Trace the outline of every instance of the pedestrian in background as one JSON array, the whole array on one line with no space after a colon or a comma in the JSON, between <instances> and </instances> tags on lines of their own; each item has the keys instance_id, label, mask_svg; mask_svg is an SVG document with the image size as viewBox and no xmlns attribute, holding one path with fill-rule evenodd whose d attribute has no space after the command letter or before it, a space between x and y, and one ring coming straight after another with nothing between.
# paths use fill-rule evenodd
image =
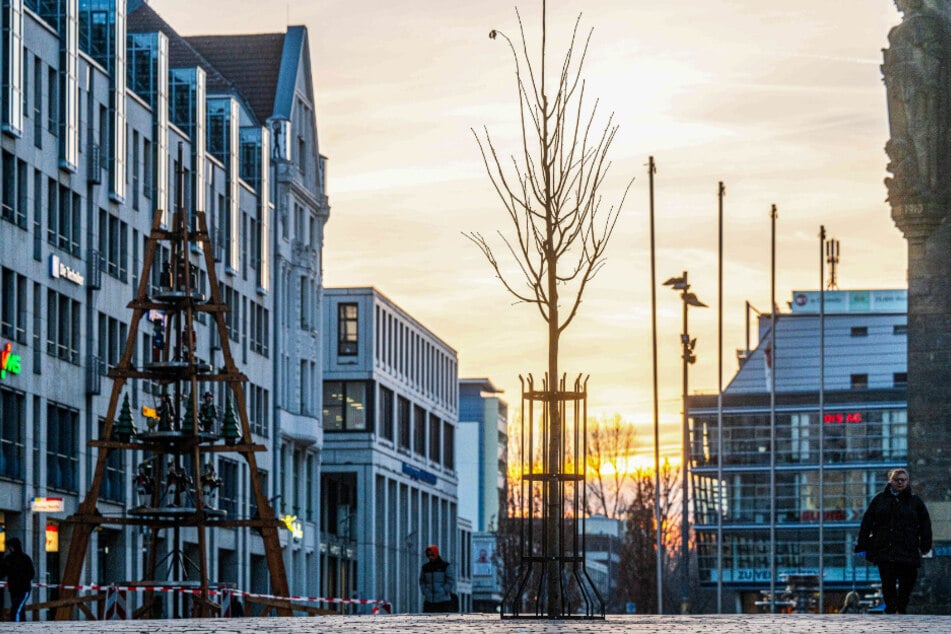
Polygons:
<instances>
[{"instance_id":1,"label":"pedestrian in background","mask_svg":"<svg viewBox=\"0 0 951 634\"><path fill-rule=\"evenodd\" d=\"M25 607L29 599L32 581L35 575L35 571L33 561L23 550L21 541L17 538L10 538L6 544L6 553L0 563L0 578L6 578L11 599L10 621L26 621Z\"/></svg>"},{"instance_id":2,"label":"pedestrian in background","mask_svg":"<svg viewBox=\"0 0 951 634\"><path fill-rule=\"evenodd\" d=\"M905 469L897 468L888 472L888 485L873 498L863 516L855 549L856 554L864 554L869 561L878 566L882 584L882 590L886 614L906 614L912 591L917 578L922 556L932 550L932 528L929 514L925 504L919 497L911 492L909 472Z\"/></svg>"},{"instance_id":3,"label":"pedestrian in background","mask_svg":"<svg viewBox=\"0 0 951 634\"><path fill-rule=\"evenodd\" d=\"M454 604L455 580L452 565L441 558L439 548L435 545L429 545L424 552L428 562L422 566L419 579L420 588L424 599L423 613L453 612L455 608Z\"/></svg>"}]
</instances>

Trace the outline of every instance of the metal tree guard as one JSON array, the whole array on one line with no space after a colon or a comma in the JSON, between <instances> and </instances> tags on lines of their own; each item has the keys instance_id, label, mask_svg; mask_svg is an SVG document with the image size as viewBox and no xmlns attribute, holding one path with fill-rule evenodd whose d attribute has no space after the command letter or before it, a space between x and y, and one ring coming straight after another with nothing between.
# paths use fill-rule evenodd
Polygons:
<instances>
[{"instance_id":1,"label":"metal tree guard","mask_svg":"<svg viewBox=\"0 0 951 634\"><path fill-rule=\"evenodd\" d=\"M70 619L77 605L90 619L92 615L71 587L79 583L92 531L106 525L143 527L149 533L144 584L180 587L192 594L192 616L221 616L223 607L210 598L208 572L208 529L247 527L255 529L263 539L273 595L288 596L288 586L278 531L280 524L263 488L254 454L267 448L252 442L243 384L249 379L234 364L225 317L228 307L222 300L213 257L214 252L203 211L194 212L192 227L182 201L184 171L179 172L179 203L169 229L162 228L165 211L156 209L144 254L144 262L136 295L129 305L132 310L127 341L120 362L107 374L114 382L100 440L88 443L99 450L93 478L83 501L66 523L71 529L69 552L64 571L61 598L49 604L58 620ZM221 483L207 458L224 451L239 454L246 461L256 512L251 518L228 518L226 512L213 507L214 492ZM137 505L120 516L102 514L97 507L109 457L113 451L143 452L149 458L139 464L134 475ZM158 392L158 405L141 430L136 430L127 394L117 420L118 404L129 379L149 380ZM200 314L211 315L223 358L223 367L218 368L197 357L194 323ZM133 363L142 319L153 328L151 353L137 368ZM180 529L195 528L198 562L188 560L181 549ZM210 389L216 382L225 384L226 420L220 422ZM210 300L198 289L199 266L189 258L195 253L203 260ZM172 550L159 559L160 532L172 530ZM269 600L268 608L288 616L293 614L288 600ZM153 594L148 591L135 617L149 617ZM166 581L159 574L159 567L167 561ZM189 565L197 570L197 577L190 577ZM160 267L160 275L153 277L153 267Z\"/></svg>"},{"instance_id":2,"label":"metal tree guard","mask_svg":"<svg viewBox=\"0 0 951 634\"><path fill-rule=\"evenodd\" d=\"M520 499L516 517L510 519L518 525L519 570L515 584L507 589L502 605L502 618L558 618L604 619L605 603L588 575L585 562L586 542L585 521L587 432L586 386L588 378L577 377L571 391L566 389L566 378L562 376L557 390L550 388L547 375L540 390L536 390L533 377L519 377L522 384L520 468ZM561 499L562 517L550 517L547 501L553 492ZM560 592L552 599L548 591L551 572L556 571ZM561 420L562 437L553 439L550 433L553 414ZM552 551L545 537L553 525L558 534L557 547ZM554 442L557 448L556 453L550 450ZM560 601L559 605L550 605L552 600Z\"/></svg>"}]
</instances>

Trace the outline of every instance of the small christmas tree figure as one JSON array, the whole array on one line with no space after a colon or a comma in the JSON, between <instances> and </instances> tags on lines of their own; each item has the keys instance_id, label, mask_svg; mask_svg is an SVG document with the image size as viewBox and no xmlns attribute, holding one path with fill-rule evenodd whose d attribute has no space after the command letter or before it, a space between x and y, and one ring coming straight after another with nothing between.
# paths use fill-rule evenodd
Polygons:
<instances>
[{"instance_id":1,"label":"small christmas tree figure","mask_svg":"<svg viewBox=\"0 0 951 634\"><path fill-rule=\"evenodd\" d=\"M189 394L186 400L185 409L182 420L182 432L186 434L193 434L195 429L195 418L193 410L194 406L192 394Z\"/></svg>"},{"instance_id":2,"label":"small christmas tree figure","mask_svg":"<svg viewBox=\"0 0 951 634\"><path fill-rule=\"evenodd\" d=\"M115 437L121 442L128 442L136 432L133 422L133 418L128 393L126 393L124 399L120 414L116 423L114 430Z\"/></svg>"},{"instance_id":3,"label":"small christmas tree figure","mask_svg":"<svg viewBox=\"0 0 951 634\"><path fill-rule=\"evenodd\" d=\"M237 421L233 407L231 398L227 398L225 413L222 425L222 435L227 445L237 445L240 438L240 435Z\"/></svg>"}]
</instances>

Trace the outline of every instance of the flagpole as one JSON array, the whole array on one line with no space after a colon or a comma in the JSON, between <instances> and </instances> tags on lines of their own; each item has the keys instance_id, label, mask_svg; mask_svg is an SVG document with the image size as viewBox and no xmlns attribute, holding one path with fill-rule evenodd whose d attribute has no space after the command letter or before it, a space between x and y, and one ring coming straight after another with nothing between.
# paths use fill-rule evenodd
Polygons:
<instances>
[{"instance_id":1,"label":"flagpole","mask_svg":"<svg viewBox=\"0 0 951 634\"><path fill-rule=\"evenodd\" d=\"M723 449L723 436L722 432L723 420L723 305L723 202L725 194L725 186L721 180L718 185L718 353L717 357L718 361L717 381L718 389L717 416L717 589L717 614L722 614L723 576L723 467L722 463Z\"/></svg>"},{"instance_id":2,"label":"flagpole","mask_svg":"<svg viewBox=\"0 0 951 634\"><path fill-rule=\"evenodd\" d=\"M826 239L826 231L823 224L820 228L819 269L819 307L820 311L819 344L819 427L818 450L819 469L818 474L819 506L818 546L819 558L818 574L819 578L819 614L824 612L824 515L825 511L824 452L825 405L824 398L825 364L825 315L824 251Z\"/></svg>"},{"instance_id":3,"label":"flagpole","mask_svg":"<svg viewBox=\"0 0 951 634\"><path fill-rule=\"evenodd\" d=\"M776 574L777 570L776 559L776 376L778 368L776 344L776 321L777 317L776 306L776 221L778 216L777 207L774 203L770 210L771 226L771 270L770 274L771 298L770 347L771 354L770 391L770 528L769 532L770 560L770 613L776 613Z\"/></svg>"},{"instance_id":4,"label":"flagpole","mask_svg":"<svg viewBox=\"0 0 951 634\"><path fill-rule=\"evenodd\" d=\"M661 506L660 497L660 452L659 429L658 364L657 327L655 253L654 175L657 171L653 156L649 156L649 209L651 299L653 405L654 447L655 488L654 492L656 536L656 574L657 596L657 614L663 614L663 552Z\"/></svg>"}]
</instances>

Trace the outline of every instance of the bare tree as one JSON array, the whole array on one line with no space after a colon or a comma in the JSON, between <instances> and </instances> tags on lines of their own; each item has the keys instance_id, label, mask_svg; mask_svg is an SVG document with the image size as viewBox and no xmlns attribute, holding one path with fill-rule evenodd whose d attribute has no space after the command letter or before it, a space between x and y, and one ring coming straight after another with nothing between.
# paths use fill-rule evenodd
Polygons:
<instances>
[{"instance_id":1,"label":"bare tree","mask_svg":"<svg viewBox=\"0 0 951 634\"><path fill-rule=\"evenodd\" d=\"M513 273L497 259L495 250L480 232L464 234L480 248L503 285L517 301L535 305L547 326L548 359L546 389L553 395L558 390L560 336L577 314L586 287L604 264L605 251L630 185L630 181L615 206L602 207L602 188L610 166L607 154L618 130L611 114L603 128L596 124L597 102L586 112L585 87L582 71L591 36L591 30L577 51L580 14L576 20L567 52L549 82L547 62L546 0L542 0L541 56L533 63L521 16L516 8L520 35L519 48L503 32L492 30L489 36L494 39L500 36L508 43L514 60L522 143L518 151L504 158L499 153L486 127L481 135L473 129L490 180L510 220L514 233L510 236L497 232L517 271ZM550 553L560 553L559 533L556 522L564 515L558 487L551 486L545 497L545 516L550 520L545 542ZM552 407L549 425L551 441L546 449L548 473L555 477L562 469L560 450L563 442L563 430L557 407ZM558 617L561 603L557 562L552 562L548 577L549 616Z\"/></svg>"},{"instance_id":2,"label":"bare tree","mask_svg":"<svg viewBox=\"0 0 951 634\"><path fill-rule=\"evenodd\" d=\"M627 510L626 528L619 569L618 588L626 593L625 601L633 601L645 612L657 612L656 566L658 554L656 550L655 497L658 493L655 489L654 470L640 469L634 474L629 488L632 498ZM665 460L660 470L661 492L660 490L662 566L668 580L674 580L676 569L672 567L675 563L665 553L676 552L680 537L679 533L677 497L678 472ZM665 596L676 596L665 592ZM667 612L670 606L665 606Z\"/></svg>"},{"instance_id":3,"label":"bare tree","mask_svg":"<svg viewBox=\"0 0 951 634\"><path fill-rule=\"evenodd\" d=\"M589 419L588 426L588 439L585 458L586 462L588 497L588 513L599 512L607 517L617 518L627 509L632 498L632 490L637 484L635 478L637 474L628 469L628 461L636 449L636 435L633 425L623 421L621 415L616 413L611 418Z\"/></svg>"}]
</instances>

